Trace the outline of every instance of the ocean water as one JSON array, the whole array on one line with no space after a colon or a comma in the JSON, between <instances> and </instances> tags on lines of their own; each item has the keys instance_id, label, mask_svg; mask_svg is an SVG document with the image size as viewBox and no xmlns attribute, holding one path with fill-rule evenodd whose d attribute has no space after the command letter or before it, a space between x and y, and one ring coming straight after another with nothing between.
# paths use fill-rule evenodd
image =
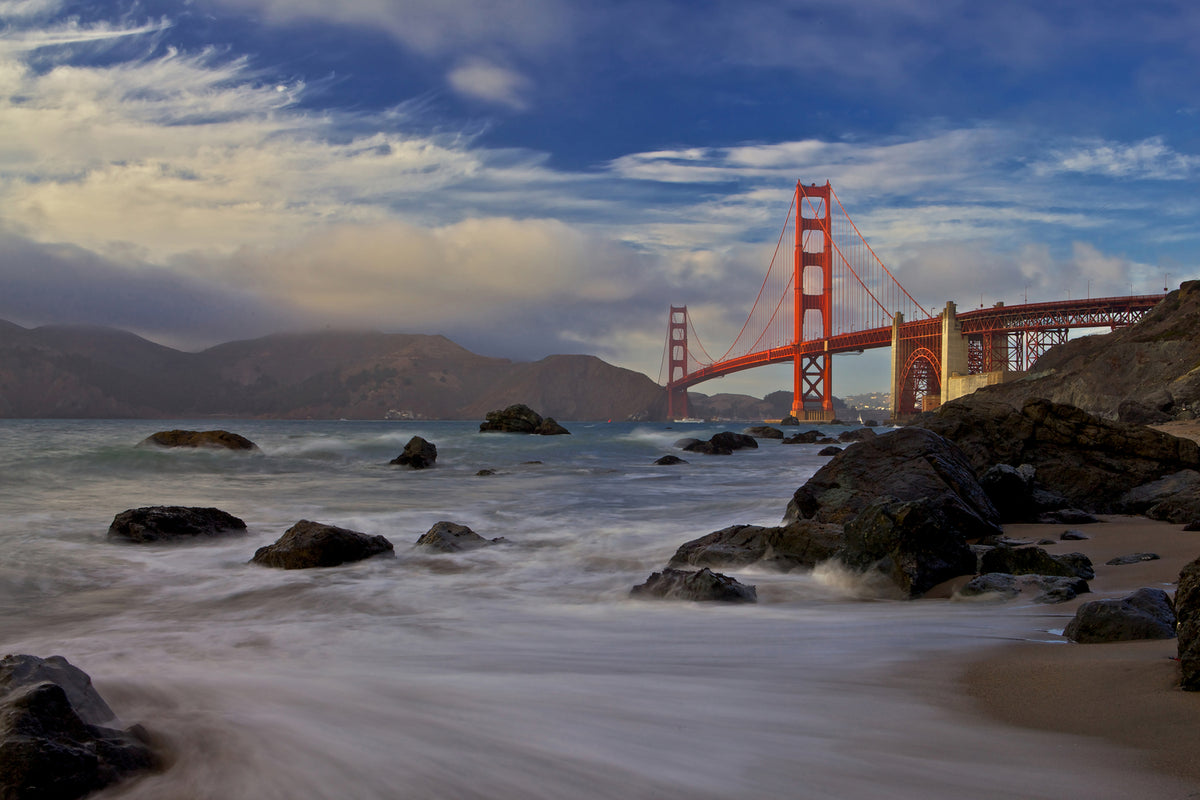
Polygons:
<instances>
[{"instance_id":1,"label":"ocean water","mask_svg":"<svg viewBox=\"0 0 1200 800\"><path fill-rule=\"evenodd\" d=\"M831 570L782 575L748 569L727 571L759 589L759 604L734 606L631 600L628 590L662 567L681 543L734 523L778 524L791 493L825 461L813 446L763 441L759 449L718 457L686 454L689 465L653 466L681 436L706 437L726 427L708 425L567 423L571 437L481 434L467 422L0 421L0 636L4 652L63 656L88 672L124 723L142 722L168 747L173 762L165 772L100 793L100 798L364 798L532 800L567 798L892 798L1127 797L1140 786L1126 759L1097 744L1003 728L929 698L955 692L951 676L931 665L1015 638L1053 639L1063 620L1035 610L947 601L900 602L874 597L858 581ZM251 555L303 518L388 536L397 555L325 570L281 571L248 564ZM112 516L131 507L165 504L216 506L247 521L248 536L195 544L138 546L106 541ZM231 429L259 443L261 454L137 448L152 432L174 427ZM507 544L462 554L422 554L411 545L439 519L457 522ZM438 467L420 472L387 465L413 434L438 445Z\"/></svg>"}]
</instances>

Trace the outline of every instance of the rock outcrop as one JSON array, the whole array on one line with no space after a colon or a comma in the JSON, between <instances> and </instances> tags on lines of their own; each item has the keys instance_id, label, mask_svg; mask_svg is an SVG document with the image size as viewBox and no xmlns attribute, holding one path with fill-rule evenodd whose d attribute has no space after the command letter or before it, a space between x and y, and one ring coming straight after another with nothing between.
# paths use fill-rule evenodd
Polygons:
<instances>
[{"instance_id":1,"label":"rock outcrop","mask_svg":"<svg viewBox=\"0 0 1200 800\"><path fill-rule=\"evenodd\" d=\"M485 421L480 425L480 432L506 432L545 435L558 435L569 434L569 431L560 425L552 418L545 418L524 404L513 404L501 410L487 412Z\"/></svg>"},{"instance_id":2,"label":"rock outcrop","mask_svg":"<svg viewBox=\"0 0 1200 800\"><path fill-rule=\"evenodd\" d=\"M1170 597L1161 589L1143 588L1124 598L1091 601L1080 606L1064 630L1064 637L1079 643L1097 643L1146 639L1170 639L1176 636L1176 613Z\"/></svg>"},{"instance_id":3,"label":"rock outcrop","mask_svg":"<svg viewBox=\"0 0 1200 800\"><path fill-rule=\"evenodd\" d=\"M108 787L128 777L160 767L160 760L147 744L147 736L140 726L124 730L108 726L116 722L115 715L95 690L88 675L58 655L44 659L30 655L9 655L0 660L0 797L13 800L73 800Z\"/></svg>"},{"instance_id":4,"label":"rock outcrop","mask_svg":"<svg viewBox=\"0 0 1200 800\"><path fill-rule=\"evenodd\" d=\"M914 424L954 442L965 454L976 473L981 475L997 464L1031 468L1037 487L1059 495L1071 506L1092 513L1113 513L1123 493L1177 471L1200 468L1200 447L1197 443L1142 426L1105 420L1074 407L1039 399L1028 400L1019 410L1003 402L970 396L943 405L936 413L917 419Z\"/></svg>"},{"instance_id":5,"label":"rock outcrop","mask_svg":"<svg viewBox=\"0 0 1200 800\"><path fill-rule=\"evenodd\" d=\"M434 467L437 457L437 446L419 436L414 436L406 444L401 454L389 462L391 465L407 466L417 470Z\"/></svg>"},{"instance_id":6,"label":"rock outcrop","mask_svg":"<svg viewBox=\"0 0 1200 800\"><path fill-rule=\"evenodd\" d=\"M140 543L189 540L244 534L247 526L243 520L219 509L210 507L151 506L125 510L116 515L107 532L108 539Z\"/></svg>"},{"instance_id":7,"label":"rock outcrop","mask_svg":"<svg viewBox=\"0 0 1200 800\"><path fill-rule=\"evenodd\" d=\"M259 451L258 445L241 435L222 430L196 431L190 430L174 429L155 433L140 442L141 446L152 445L163 447L205 448L224 449L243 451Z\"/></svg>"},{"instance_id":8,"label":"rock outcrop","mask_svg":"<svg viewBox=\"0 0 1200 800\"><path fill-rule=\"evenodd\" d=\"M302 519L287 530L281 538L272 544L258 549L250 561L263 566L285 569L299 569L336 566L346 563L355 562L381 554L395 552L392 543L383 536L373 535Z\"/></svg>"},{"instance_id":9,"label":"rock outcrop","mask_svg":"<svg viewBox=\"0 0 1200 800\"><path fill-rule=\"evenodd\" d=\"M1073 577L1089 580L1095 577L1093 565L1089 558L1081 553L1059 554L1051 554L1040 547L1020 547L998 546L986 550L979 559L979 570L980 574L997 573L1004 573L1016 575L1035 575Z\"/></svg>"},{"instance_id":10,"label":"rock outcrop","mask_svg":"<svg viewBox=\"0 0 1200 800\"><path fill-rule=\"evenodd\" d=\"M784 434L780 429L770 426L752 426L744 430L743 433L756 438L771 439L784 439Z\"/></svg>"},{"instance_id":11,"label":"rock outcrop","mask_svg":"<svg viewBox=\"0 0 1200 800\"><path fill-rule=\"evenodd\" d=\"M800 568L811 568L831 558L841 546L843 535L842 526L805 520L800 520L784 526L768 527L753 525L734 525L683 544L671 558L668 566L674 568L686 566L705 567L733 567L753 564L767 567L785 572Z\"/></svg>"},{"instance_id":12,"label":"rock outcrop","mask_svg":"<svg viewBox=\"0 0 1200 800\"><path fill-rule=\"evenodd\" d=\"M756 587L742 584L735 579L706 568L693 572L669 568L652 574L645 583L633 587L630 594L634 598L697 601L746 602L757 602Z\"/></svg>"}]
</instances>

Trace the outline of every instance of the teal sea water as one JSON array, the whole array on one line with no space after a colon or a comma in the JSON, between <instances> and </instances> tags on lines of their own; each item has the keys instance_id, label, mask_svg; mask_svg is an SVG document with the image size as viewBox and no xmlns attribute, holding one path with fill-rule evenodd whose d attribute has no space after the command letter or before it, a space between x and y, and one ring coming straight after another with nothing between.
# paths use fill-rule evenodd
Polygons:
<instances>
[{"instance_id":1,"label":"teal sea water","mask_svg":"<svg viewBox=\"0 0 1200 800\"><path fill-rule=\"evenodd\" d=\"M100 794L100 798L513 800L587 798L894 798L1125 797L1136 782L1117 759L1097 767L1096 745L1008 730L928 700L955 692L944 671L919 667L1009 640L1039 636L1036 619L993 604L869 600L855 581L831 571L782 575L752 570L728 571L758 588L760 603L742 606L633 601L628 590L662 567L681 543L734 523L778 524L791 493L825 461L817 446L773 443L721 458L686 454L689 465L653 466L681 436L706 437L725 428L708 425L566 423L573 435L547 438L481 433L467 422L0 421L0 642L5 653L60 654L87 671L125 723L145 723L172 749L174 763L166 772ZM250 555L304 518L389 537L397 555L328 570L280 571L249 565ZM167 547L122 545L104 538L113 515L131 507L162 504L216 506L247 521L248 536ZM154 430L226 427L259 443L261 454L136 448ZM415 553L411 544L439 519L462 523L507 545L452 556ZM438 467L419 472L387 465L413 434L438 446Z\"/></svg>"}]
</instances>

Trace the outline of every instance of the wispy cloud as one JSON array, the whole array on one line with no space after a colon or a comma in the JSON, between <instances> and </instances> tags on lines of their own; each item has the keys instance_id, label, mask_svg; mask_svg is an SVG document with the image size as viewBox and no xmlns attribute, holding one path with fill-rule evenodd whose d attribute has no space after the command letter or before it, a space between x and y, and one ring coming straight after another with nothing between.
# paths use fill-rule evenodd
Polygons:
<instances>
[{"instance_id":1,"label":"wispy cloud","mask_svg":"<svg viewBox=\"0 0 1200 800\"><path fill-rule=\"evenodd\" d=\"M1035 166L1035 171L1043 175L1058 173L1080 173L1122 178L1159 180L1188 180L1195 176L1200 167L1200 156L1184 154L1171 149L1160 135L1130 144L1092 140L1078 143L1072 147L1060 149Z\"/></svg>"},{"instance_id":2,"label":"wispy cloud","mask_svg":"<svg viewBox=\"0 0 1200 800\"><path fill-rule=\"evenodd\" d=\"M458 93L470 98L504 106L517 110L524 110L528 105L527 95L532 85L527 78L514 70L477 58L468 60L457 66L448 73L447 80L452 89Z\"/></svg>"}]
</instances>

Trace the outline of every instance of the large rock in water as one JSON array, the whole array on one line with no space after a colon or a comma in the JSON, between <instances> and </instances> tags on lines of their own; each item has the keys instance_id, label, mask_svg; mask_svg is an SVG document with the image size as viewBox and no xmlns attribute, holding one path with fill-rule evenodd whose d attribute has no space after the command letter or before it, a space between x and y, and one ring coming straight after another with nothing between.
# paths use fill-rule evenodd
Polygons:
<instances>
[{"instance_id":1,"label":"large rock in water","mask_svg":"<svg viewBox=\"0 0 1200 800\"><path fill-rule=\"evenodd\" d=\"M969 462L954 445L931 431L909 427L853 444L837 454L796 491L788 505L784 523L804 519L846 524L870 505L883 501L933 500L940 509L940 517L968 539L1000 533L997 512L978 482Z\"/></svg>"},{"instance_id":2,"label":"large rock in water","mask_svg":"<svg viewBox=\"0 0 1200 800\"><path fill-rule=\"evenodd\" d=\"M183 447L196 448L200 447L219 448L234 450L255 451L259 450L256 444L241 435L222 430L198 431L176 429L154 433L142 441L140 445L155 445L163 447Z\"/></svg>"},{"instance_id":3,"label":"large rock in water","mask_svg":"<svg viewBox=\"0 0 1200 800\"><path fill-rule=\"evenodd\" d=\"M818 564L831 558L841 546L843 537L842 526L806 520L800 520L781 527L766 527L754 525L734 525L680 545L667 566L725 567L758 564L785 572L800 568L810 569Z\"/></svg>"},{"instance_id":4,"label":"large rock in water","mask_svg":"<svg viewBox=\"0 0 1200 800\"><path fill-rule=\"evenodd\" d=\"M0 660L0 796L8 800L74 800L109 786L130 775L160 767L159 759L147 745L144 733L138 728L123 730L105 726L115 722L115 715L93 688L89 676L58 655L44 659L30 655L9 655Z\"/></svg>"},{"instance_id":5,"label":"large rock in water","mask_svg":"<svg viewBox=\"0 0 1200 800\"><path fill-rule=\"evenodd\" d=\"M1027 464L1033 468L1037 484L1062 496L1073 506L1096 514L1114 511L1120 496L1134 488L1182 470L1200 468L1200 447L1193 441L1179 438L1142 426L1100 419L1077 408L1040 399L1029 400L1019 410L1003 402L970 396L943 405L936 413L918 419L913 425L930 430L955 443L969 460L976 473L981 475L996 463L1016 467Z\"/></svg>"},{"instance_id":6,"label":"large rock in water","mask_svg":"<svg viewBox=\"0 0 1200 800\"><path fill-rule=\"evenodd\" d=\"M861 572L872 570L882 573L910 597L919 597L938 584L959 576L975 574L976 556L965 540L991 528L980 521L964 530L965 517L951 495L943 494L909 501L884 500L870 505L845 525L845 543L837 558L848 566Z\"/></svg>"},{"instance_id":7,"label":"large rock in water","mask_svg":"<svg viewBox=\"0 0 1200 800\"><path fill-rule=\"evenodd\" d=\"M409 441L400 455L388 463L393 465L408 466L414 469L423 469L433 467L436 461L437 455L437 446L419 436L414 436Z\"/></svg>"},{"instance_id":8,"label":"large rock in water","mask_svg":"<svg viewBox=\"0 0 1200 800\"><path fill-rule=\"evenodd\" d=\"M1083 643L1096 643L1150 639L1170 639L1176 636L1176 613L1170 598L1162 589L1143 588L1123 598L1091 601L1080 606L1062 634L1072 641Z\"/></svg>"},{"instance_id":9,"label":"large rock in water","mask_svg":"<svg viewBox=\"0 0 1200 800\"><path fill-rule=\"evenodd\" d=\"M210 507L152 506L126 510L116 515L108 530L107 538L140 543L186 540L243 534L247 531L243 520L219 509Z\"/></svg>"},{"instance_id":10,"label":"large rock in water","mask_svg":"<svg viewBox=\"0 0 1200 800\"><path fill-rule=\"evenodd\" d=\"M1181 688L1188 691L1200 691L1200 557L1185 566L1179 575L1174 603L1178 622L1178 645L1177 649L1181 670Z\"/></svg>"},{"instance_id":11,"label":"large rock in water","mask_svg":"<svg viewBox=\"0 0 1200 800\"><path fill-rule=\"evenodd\" d=\"M645 583L632 587L631 596L641 598L698 601L757 602L756 587L742 584L732 577L713 572L707 568L692 572L669 568L652 574Z\"/></svg>"},{"instance_id":12,"label":"large rock in water","mask_svg":"<svg viewBox=\"0 0 1200 800\"><path fill-rule=\"evenodd\" d=\"M677 446L686 451L717 455L730 455L734 450L743 449L758 449L758 444L754 437L748 434L725 431L713 435L709 440L705 441L693 438L684 439L676 442Z\"/></svg>"},{"instance_id":13,"label":"large rock in water","mask_svg":"<svg viewBox=\"0 0 1200 800\"><path fill-rule=\"evenodd\" d=\"M286 569L298 569L335 566L345 563L355 562L384 553L395 552L392 543L383 536L367 534L330 525L305 520L301 520L286 531L282 537L273 544L259 548L250 561L265 566Z\"/></svg>"},{"instance_id":14,"label":"large rock in water","mask_svg":"<svg viewBox=\"0 0 1200 800\"><path fill-rule=\"evenodd\" d=\"M480 425L480 432L509 432L544 435L561 435L571 433L551 418L545 418L524 404L515 404L501 410L487 412L485 421Z\"/></svg>"}]
</instances>

